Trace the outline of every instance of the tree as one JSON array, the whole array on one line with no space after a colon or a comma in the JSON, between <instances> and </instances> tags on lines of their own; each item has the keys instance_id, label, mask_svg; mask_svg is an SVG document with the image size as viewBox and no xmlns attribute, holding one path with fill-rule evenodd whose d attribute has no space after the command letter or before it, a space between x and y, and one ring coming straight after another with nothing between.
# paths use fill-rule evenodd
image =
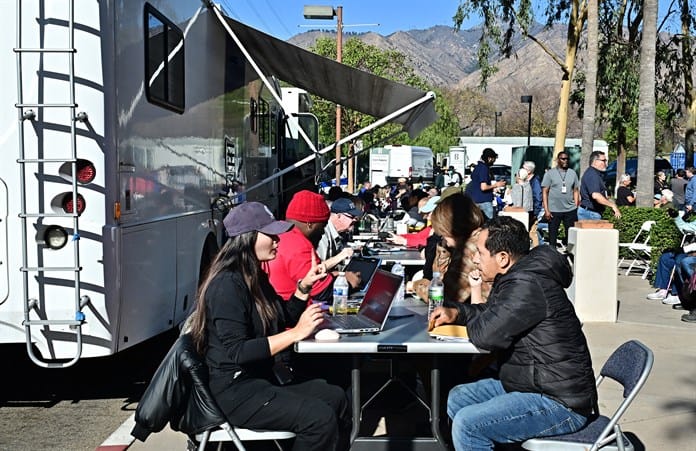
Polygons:
<instances>
[{"instance_id":1,"label":"tree","mask_svg":"<svg viewBox=\"0 0 696 451\"><path fill-rule=\"evenodd\" d=\"M485 86L487 79L495 72L495 68L490 62L492 45L497 46L502 56L509 58L514 52L514 39L518 32L537 43L560 67L562 74L556 125L554 152L554 160L558 153L564 149L567 127L570 96L578 46L587 15L587 0L563 0L549 1L546 5L544 27L548 28L562 19L567 19L567 36L564 56L557 55L552 49L536 38L532 30L535 20L531 0L461 0L453 18L455 27L459 30L464 19L472 15L483 17L482 33L478 50L478 58L482 76L482 86Z\"/></svg>"},{"instance_id":2,"label":"tree","mask_svg":"<svg viewBox=\"0 0 696 451\"><path fill-rule=\"evenodd\" d=\"M657 0L643 0L643 31L641 41L640 66L639 126L637 178L638 176L637 197L637 205L647 207L652 206L653 196L653 184L655 149L655 68L657 29Z\"/></svg>"},{"instance_id":3,"label":"tree","mask_svg":"<svg viewBox=\"0 0 696 451\"><path fill-rule=\"evenodd\" d=\"M587 65L584 95L584 113L582 121L582 141L581 162L587 162L592 151L595 133L595 118L597 91L598 53L599 31L599 21L598 0L588 0L587 39ZM586 166L581 164L581 172Z\"/></svg>"},{"instance_id":4,"label":"tree","mask_svg":"<svg viewBox=\"0 0 696 451\"><path fill-rule=\"evenodd\" d=\"M431 90L436 92L435 107L439 119L423 131L416 139L412 140L404 133L400 133L401 127L394 124L387 124L370 133L367 144L363 148L387 144L407 144L429 146L435 152L448 150L448 146L456 144L459 128L455 117L449 105L438 91L428 86L426 82L417 76L404 54L394 50L383 50L363 42L358 37L352 37L343 42L342 63L355 68L426 91ZM319 141L326 143L335 141L335 103L314 96L313 113L318 117L320 126ZM374 122L375 118L357 111L343 108L341 122L342 136L347 136ZM313 52L332 59L336 57L336 40L329 38L318 38L311 48ZM344 154L348 154L354 146L350 145L343 149Z\"/></svg>"}]
</instances>

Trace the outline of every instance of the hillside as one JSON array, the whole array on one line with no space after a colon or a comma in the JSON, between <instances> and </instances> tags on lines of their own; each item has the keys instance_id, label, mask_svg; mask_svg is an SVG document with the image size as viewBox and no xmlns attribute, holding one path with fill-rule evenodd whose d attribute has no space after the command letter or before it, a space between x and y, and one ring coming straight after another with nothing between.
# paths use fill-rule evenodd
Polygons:
<instances>
[{"instance_id":1,"label":"hillside","mask_svg":"<svg viewBox=\"0 0 696 451\"><path fill-rule=\"evenodd\" d=\"M453 27L435 26L424 30L401 31L385 36L373 32L344 35L344 40L354 37L382 49L394 49L406 55L418 75L436 87L478 89L480 77L476 55L480 30L476 28L457 32ZM502 128L507 120L526 124L528 105L520 103L520 95L533 95L533 116L543 115L545 123L555 124L561 75L561 70L537 44L528 39L515 41L515 54L510 58L500 59L497 64L498 72L489 80L485 98L495 106L495 110L503 113L499 120ZM537 37L563 57L566 27L559 25L549 30L541 30L541 26L537 27ZM304 48L309 48L319 36L335 37L335 31L309 31L292 37L289 42ZM571 113L568 133L569 137L579 137L581 124L575 112ZM493 118L483 125L484 134L492 134ZM582 51L578 58L582 66Z\"/></svg>"}]
</instances>

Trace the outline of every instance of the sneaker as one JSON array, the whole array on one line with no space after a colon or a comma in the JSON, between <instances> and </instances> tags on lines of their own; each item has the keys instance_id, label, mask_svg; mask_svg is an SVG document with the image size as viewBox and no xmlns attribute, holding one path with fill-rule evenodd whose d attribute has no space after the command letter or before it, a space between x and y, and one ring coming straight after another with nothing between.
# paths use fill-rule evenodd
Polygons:
<instances>
[{"instance_id":1,"label":"sneaker","mask_svg":"<svg viewBox=\"0 0 696 451\"><path fill-rule=\"evenodd\" d=\"M686 322L696 322L696 311L695 311L690 312L690 313L682 315L681 320L681 321Z\"/></svg>"},{"instance_id":2,"label":"sneaker","mask_svg":"<svg viewBox=\"0 0 696 451\"><path fill-rule=\"evenodd\" d=\"M685 310L681 303L680 304L676 304L672 305L672 309L677 310Z\"/></svg>"},{"instance_id":3,"label":"sneaker","mask_svg":"<svg viewBox=\"0 0 696 451\"><path fill-rule=\"evenodd\" d=\"M652 300L660 300L664 299L667 295L667 290L665 289L660 289L655 292L648 295L647 294L647 299Z\"/></svg>"},{"instance_id":4,"label":"sneaker","mask_svg":"<svg viewBox=\"0 0 696 451\"><path fill-rule=\"evenodd\" d=\"M678 296L674 295L671 295L662 300L662 303L668 305L673 305L680 304L681 302Z\"/></svg>"}]
</instances>

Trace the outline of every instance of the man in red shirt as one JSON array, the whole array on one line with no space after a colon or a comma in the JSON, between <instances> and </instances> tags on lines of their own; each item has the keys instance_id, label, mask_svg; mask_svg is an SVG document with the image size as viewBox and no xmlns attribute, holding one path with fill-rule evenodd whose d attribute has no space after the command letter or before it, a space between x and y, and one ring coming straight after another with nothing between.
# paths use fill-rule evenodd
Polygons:
<instances>
[{"instance_id":1,"label":"man in red shirt","mask_svg":"<svg viewBox=\"0 0 696 451\"><path fill-rule=\"evenodd\" d=\"M295 194L288 205L286 212L286 220L294 224L294 228L280 236L278 247L277 257L269 263L267 271L272 285L278 294L287 301L298 288L301 292L310 294L310 300L332 302L334 274L330 274L326 277L316 282L311 286L305 286L300 282L312 265L312 261L319 262L320 260L316 252L316 248L322 236L330 215L330 211L322 195L304 189ZM359 281L354 274L346 274L346 278L352 287L359 286Z\"/></svg>"}]
</instances>

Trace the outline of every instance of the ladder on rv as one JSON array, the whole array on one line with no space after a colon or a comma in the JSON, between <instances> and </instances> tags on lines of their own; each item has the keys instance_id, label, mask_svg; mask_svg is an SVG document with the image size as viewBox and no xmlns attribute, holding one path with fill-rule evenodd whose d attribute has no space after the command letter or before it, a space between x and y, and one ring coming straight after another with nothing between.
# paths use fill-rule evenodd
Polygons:
<instances>
[{"instance_id":1,"label":"ladder on rv","mask_svg":"<svg viewBox=\"0 0 696 451\"><path fill-rule=\"evenodd\" d=\"M17 98L19 150L20 208L22 259L22 274L25 336L28 355L35 364L44 367L60 368L71 366L80 359L82 351L82 326L84 322L84 315L81 310L84 303L80 296L79 223L77 181L76 122L86 120L85 113L77 113L77 105L75 101L75 73L74 61L76 50L74 46L74 0L68 0L67 4L69 17L67 21L68 43L66 48L47 47L43 37L37 48L23 48L23 17L22 8L23 0L16 0L16 12L17 40L15 49L17 77ZM65 54L68 60L68 81L69 99L67 103L42 103L43 98L37 98L36 103L25 103L23 84L23 56L28 54L38 54L42 62L46 54ZM39 205L38 199L27 199L26 177L34 167L38 173L47 164L71 164L72 213L60 213L46 212L44 205ZM70 134L70 149L66 150L64 158L45 158L44 148L38 148L36 155L28 158L25 143L25 121L41 120L46 109L62 109L69 112L70 122L67 126ZM53 267L42 266L41 249L33 242L29 243L28 230L34 220L38 224L51 217L63 217L72 218L72 265ZM47 272L73 273L74 282L74 310L75 314L73 318L48 318L49 302L63 302L59 299L44 299L43 303L35 298L30 298L29 281L32 276L43 282ZM45 360L35 355L32 343L32 332L39 329L49 332L51 327L67 327L74 331L75 343L75 352L73 357L64 361ZM37 266L29 266L29 253L34 249L37 253ZM33 208L26 206L30 200L34 203ZM39 186L48 182L41 179ZM51 333L45 333L48 341ZM44 296L47 290L40 289ZM40 318L32 320L32 316Z\"/></svg>"}]
</instances>

